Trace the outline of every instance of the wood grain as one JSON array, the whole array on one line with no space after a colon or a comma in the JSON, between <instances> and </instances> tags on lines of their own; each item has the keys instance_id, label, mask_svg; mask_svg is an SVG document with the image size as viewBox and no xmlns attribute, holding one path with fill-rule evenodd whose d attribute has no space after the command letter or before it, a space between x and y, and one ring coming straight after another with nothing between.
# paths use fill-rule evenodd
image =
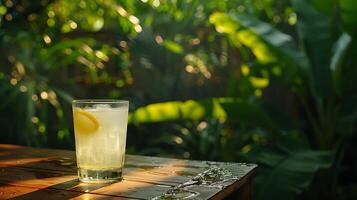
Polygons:
<instances>
[{"instance_id":1,"label":"wood grain","mask_svg":"<svg viewBox=\"0 0 357 200\"><path fill-rule=\"evenodd\" d=\"M110 199L114 198L123 199L146 199L157 196L164 193L170 189L181 184L189 181L198 174L203 172L213 166L227 169L234 174L237 179L226 181L220 185L224 187L208 187L204 185L194 185L187 187L190 191L197 193L196 199L222 199L231 195L249 198L251 180L255 172L256 165L236 163L228 163L185 160L156 157L129 155L126 156L123 181L110 184L88 184L79 182L76 173L75 151L46 149L42 149L4 144L0 144L0 199L7 199L17 197L14 199L47 199L51 196L51 199Z\"/></svg>"}]
</instances>

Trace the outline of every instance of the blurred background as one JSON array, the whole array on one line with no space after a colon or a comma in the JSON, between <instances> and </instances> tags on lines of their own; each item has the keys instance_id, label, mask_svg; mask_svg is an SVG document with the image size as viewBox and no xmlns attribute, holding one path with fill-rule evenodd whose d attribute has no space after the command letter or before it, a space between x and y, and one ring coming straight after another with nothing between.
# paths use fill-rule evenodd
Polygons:
<instances>
[{"instance_id":1,"label":"blurred background","mask_svg":"<svg viewBox=\"0 0 357 200\"><path fill-rule=\"evenodd\" d=\"M118 0L0 0L0 143L7 143L49 148L74 149L71 103L74 98L102 98L125 99L130 100L130 117L128 131L127 152L132 154L151 155L191 159L256 163L260 166L255 181L254 198L258 200L269 199L357 199L357 138L356 129L357 107L357 0L141 0L132 1Z\"/></svg>"}]
</instances>

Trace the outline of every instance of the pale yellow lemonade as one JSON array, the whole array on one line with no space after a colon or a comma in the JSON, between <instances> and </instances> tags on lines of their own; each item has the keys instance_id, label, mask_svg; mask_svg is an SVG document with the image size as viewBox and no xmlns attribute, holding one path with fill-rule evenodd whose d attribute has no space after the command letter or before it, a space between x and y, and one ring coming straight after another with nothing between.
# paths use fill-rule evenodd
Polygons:
<instances>
[{"instance_id":1,"label":"pale yellow lemonade","mask_svg":"<svg viewBox=\"0 0 357 200\"><path fill-rule=\"evenodd\" d=\"M95 175L99 179L109 179L117 176L121 177L122 170L124 163L128 112L128 108L122 107L117 108L103 107L98 106L93 108L83 109L85 108L73 108L75 136L77 165L79 176L81 180L87 182L96 181Z\"/></svg>"}]
</instances>

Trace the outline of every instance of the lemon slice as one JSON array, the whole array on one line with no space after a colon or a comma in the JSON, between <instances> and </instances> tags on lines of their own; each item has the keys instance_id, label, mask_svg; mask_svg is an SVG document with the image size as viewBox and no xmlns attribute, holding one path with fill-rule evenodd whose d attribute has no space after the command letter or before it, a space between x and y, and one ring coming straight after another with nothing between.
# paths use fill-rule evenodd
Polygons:
<instances>
[{"instance_id":1,"label":"lemon slice","mask_svg":"<svg viewBox=\"0 0 357 200\"><path fill-rule=\"evenodd\" d=\"M99 126L99 123L96 117L92 114L91 113L79 108L75 108L73 112L74 114L74 126L75 130L82 132L88 133L92 133L98 130Z\"/></svg>"}]
</instances>

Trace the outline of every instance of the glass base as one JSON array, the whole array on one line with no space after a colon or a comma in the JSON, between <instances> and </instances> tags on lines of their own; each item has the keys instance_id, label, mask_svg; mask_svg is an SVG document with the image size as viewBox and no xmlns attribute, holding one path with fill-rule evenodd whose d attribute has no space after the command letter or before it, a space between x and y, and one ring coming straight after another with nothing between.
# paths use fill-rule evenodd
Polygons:
<instances>
[{"instance_id":1,"label":"glass base","mask_svg":"<svg viewBox=\"0 0 357 200\"><path fill-rule=\"evenodd\" d=\"M121 181L122 179L122 168L117 168L105 170L96 170L88 169L78 168L78 175L79 179L81 182L90 183L107 183Z\"/></svg>"}]
</instances>

